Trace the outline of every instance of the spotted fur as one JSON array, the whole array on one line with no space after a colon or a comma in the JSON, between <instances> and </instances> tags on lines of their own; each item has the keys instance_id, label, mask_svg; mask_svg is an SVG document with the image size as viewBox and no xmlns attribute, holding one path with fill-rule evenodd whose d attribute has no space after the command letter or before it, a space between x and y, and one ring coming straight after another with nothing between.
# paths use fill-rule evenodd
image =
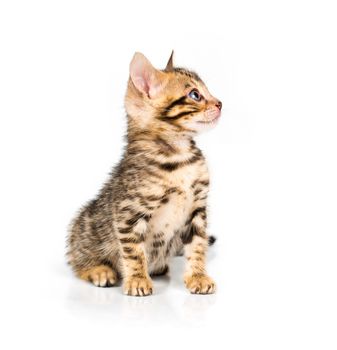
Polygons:
<instances>
[{"instance_id":1,"label":"spotted fur","mask_svg":"<svg viewBox=\"0 0 337 350\"><path fill-rule=\"evenodd\" d=\"M221 103L210 95L205 85L197 74L186 69L173 67L173 59L172 55L164 70L156 70L142 54L136 53L130 65L130 76L125 100L128 122L127 143L123 157L96 198L84 206L72 222L68 239L68 260L75 273L81 278L101 287L114 285L119 277L123 278L124 293L131 295L144 296L152 293L153 288L150 276L167 273L170 257L184 251L187 261L185 276L185 284L192 293L213 293L215 289L214 281L206 274L205 263L207 246L216 240L212 237L208 237L206 232L207 220L206 204L209 182L209 176L204 156L193 140L197 133L214 125L220 115ZM198 92L191 95L193 89Z\"/></svg>"}]
</instances>

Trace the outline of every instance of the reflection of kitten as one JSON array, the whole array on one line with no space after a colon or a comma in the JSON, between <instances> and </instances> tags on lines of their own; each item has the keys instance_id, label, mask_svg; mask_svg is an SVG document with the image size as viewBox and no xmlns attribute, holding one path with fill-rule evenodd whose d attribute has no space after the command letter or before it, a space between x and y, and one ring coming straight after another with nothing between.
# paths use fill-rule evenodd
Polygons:
<instances>
[{"instance_id":1,"label":"reflection of kitten","mask_svg":"<svg viewBox=\"0 0 337 350\"><path fill-rule=\"evenodd\" d=\"M165 70L156 70L142 53L135 53L130 66L130 75L125 102L128 119L127 144L123 158L118 165L96 199L88 203L73 221L68 240L68 259L76 274L80 277L102 287L114 285L119 275L124 278L124 290L126 294L142 296L152 294L152 282L149 276L168 272L168 258L177 253L183 245L187 263L184 280L187 287L192 293L206 294L215 292L215 283L205 272L205 258L208 242L206 231L206 203L209 181L208 173L204 158L192 138L199 132L215 125L220 115L221 102L211 96L206 87L197 74L187 70L173 67L172 54ZM210 243L214 242L210 236Z\"/></svg>"}]
</instances>

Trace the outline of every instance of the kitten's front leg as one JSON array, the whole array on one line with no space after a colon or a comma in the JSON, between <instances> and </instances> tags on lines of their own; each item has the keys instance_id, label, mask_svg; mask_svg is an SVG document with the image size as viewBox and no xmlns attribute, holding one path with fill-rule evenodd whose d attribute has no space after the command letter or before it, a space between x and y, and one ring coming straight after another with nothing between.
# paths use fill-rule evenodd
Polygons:
<instances>
[{"instance_id":1,"label":"kitten's front leg","mask_svg":"<svg viewBox=\"0 0 337 350\"><path fill-rule=\"evenodd\" d=\"M199 207L194 210L192 214L191 219L187 232L183 235L182 239L185 246L185 255L187 259L187 265L184 280L186 287L194 294L211 294L215 292L215 283L212 278L209 277L206 272L206 255L208 244L208 239L206 233L206 207Z\"/></svg>"},{"instance_id":2,"label":"kitten's front leg","mask_svg":"<svg viewBox=\"0 0 337 350\"><path fill-rule=\"evenodd\" d=\"M146 296L152 294L153 288L152 281L148 273L148 269L145 255L144 242L147 231L148 222L150 217L146 213L137 212L136 214L130 215L128 219L125 220L123 224L118 227L118 233L121 249L120 256L122 264L124 281L123 284L124 293L128 295L137 296Z\"/></svg>"}]
</instances>

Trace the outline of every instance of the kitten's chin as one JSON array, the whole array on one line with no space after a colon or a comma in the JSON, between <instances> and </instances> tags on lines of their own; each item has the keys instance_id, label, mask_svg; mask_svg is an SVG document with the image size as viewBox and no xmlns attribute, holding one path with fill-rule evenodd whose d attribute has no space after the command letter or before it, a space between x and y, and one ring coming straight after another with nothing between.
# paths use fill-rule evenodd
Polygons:
<instances>
[{"instance_id":1,"label":"kitten's chin","mask_svg":"<svg viewBox=\"0 0 337 350\"><path fill-rule=\"evenodd\" d=\"M191 123L188 127L198 133L200 133L211 129L215 127L217 124L219 120L221 114L220 111L211 111L213 112L206 113L202 119L193 121Z\"/></svg>"}]
</instances>

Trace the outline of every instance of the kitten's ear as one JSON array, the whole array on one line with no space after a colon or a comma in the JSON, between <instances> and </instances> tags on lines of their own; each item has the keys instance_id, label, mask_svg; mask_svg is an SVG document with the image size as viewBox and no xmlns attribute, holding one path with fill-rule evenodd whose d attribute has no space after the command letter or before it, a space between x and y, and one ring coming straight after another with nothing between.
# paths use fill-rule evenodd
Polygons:
<instances>
[{"instance_id":1,"label":"kitten's ear","mask_svg":"<svg viewBox=\"0 0 337 350\"><path fill-rule=\"evenodd\" d=\"M133 83L137 89L141 92L145 93L149 98L153 98L157 96L162 89L163 76L162 78L163 73L154 68L150 62L142 53L136 52L130 64L130 76Z\"/></svg>"},{"instance_id":2,"label":"kitten's ear","mask_svg":"<svg viewBox=\"0 0 337 350\"><path fill-rule=\"evenodd\" d=\"M172 50L172 52L166 66L165 71L172 72L173 70L173 62L174 50Z\"/></svg>"}]
</instances>

